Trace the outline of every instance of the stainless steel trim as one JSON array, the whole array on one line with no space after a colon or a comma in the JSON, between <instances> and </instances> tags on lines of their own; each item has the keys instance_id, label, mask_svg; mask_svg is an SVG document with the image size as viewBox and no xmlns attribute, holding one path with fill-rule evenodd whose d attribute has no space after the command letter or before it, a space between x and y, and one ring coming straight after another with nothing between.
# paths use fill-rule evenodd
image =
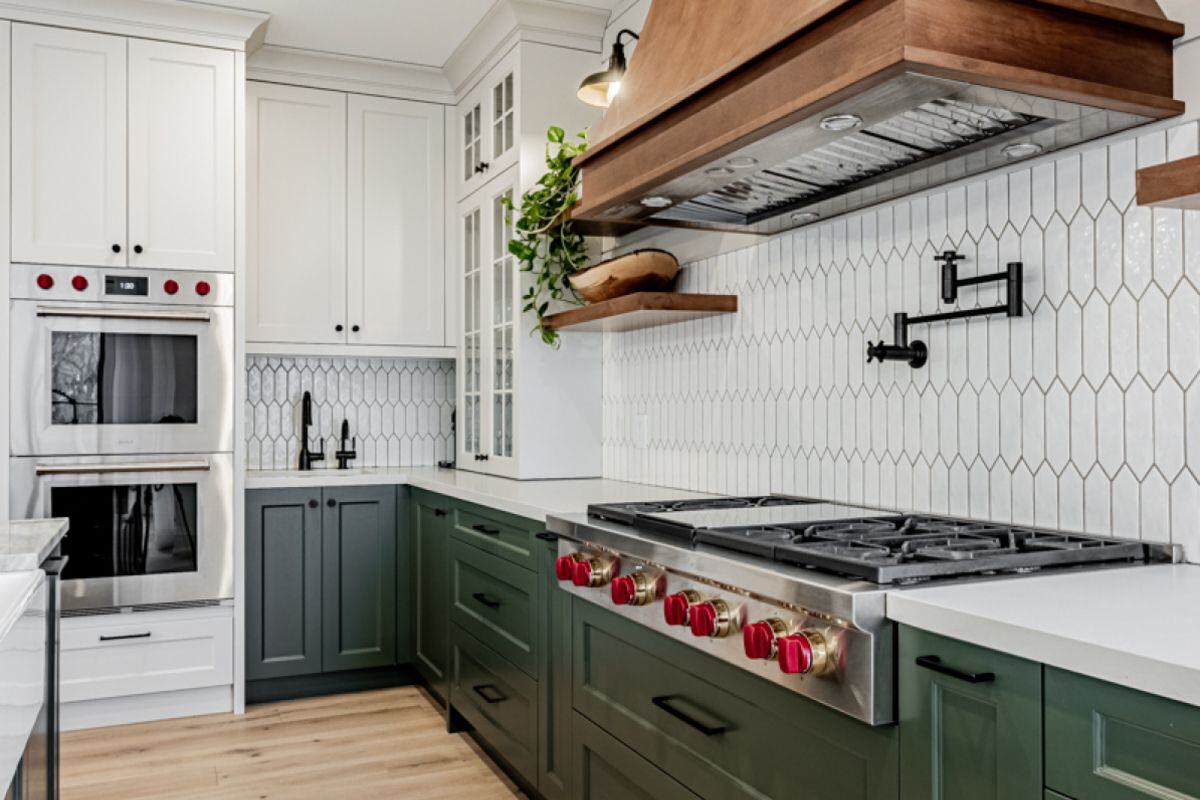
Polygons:
<instances>
[{"instance_id":1,"label":"stainless steel trim","mask_svg":"<svg viewBox=\"0 0 1200 800\"><path fill-rule=\"evenodd\" d=\"M38 306L36 312L37 317L62 317L139 320L157 320L211 323L212 317L209 312L159 311L135 309L112 309Z\"/></svg>"},{"instance_id":2,"label":"stainless steel trim","mask_svg":"<svg viewBox=\"0 0 1200 800\"><path fill-rule=\"evenodd\" d=\"M35 475L91 474L118 473L198 471L210 471L211 463L206 459L193 461L149 462L136 462L101 464L46 464L40 463L35 466Z\"/></svg>"}]
</instances>

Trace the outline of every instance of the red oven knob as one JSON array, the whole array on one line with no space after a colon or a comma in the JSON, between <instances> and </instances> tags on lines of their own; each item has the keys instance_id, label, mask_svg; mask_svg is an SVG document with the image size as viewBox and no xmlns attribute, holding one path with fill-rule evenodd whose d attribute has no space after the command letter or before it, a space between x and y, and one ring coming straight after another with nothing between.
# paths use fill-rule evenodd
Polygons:
<instances>
[{"instance_id":1,"label":"red oven knob","mask_svg":"<svg viewBox=\"0 0 1200 800\"><path fill-rule=\"evenodd\" d=\"M711 637L715 635L717 628L717 612L712 602L704 602L691 607L689 611L689 622L692 635Z\"/></svg>"},{"instance_id":2,"label":"red oven knob","mask_svg":"<svg viewBox=\"0 0 1200 800\"><path fill-rule=\"evenodd\" d=\"M633 603L637 595L637 586L632 575L616 577L611 584L611 598L613 603L617 605L628 605Z\"/></svg>"},{"instance_id":3,"label":"red oven knob","mask_svg":"<svg viewBox=\"0 0 1200 800\"><path fill-rule=\"evenodd\" d=\"M773 619L756 622L748 625L743 630L743 642L745 654L749 659L769 660L775 657L775 640L782 633L786 633L786 628L781 621Z\"/></svg>"},{"instance_id":4,"label":"red oven knob","mask_svg":"<svg viewBox=\"0 0 1200 800\"><path fill-rule=\"evenodd\" d=\"M573 583L577 586L594 588L603 586L609 583L612 578L616 573L616 562L608 558L596 557L584 557L574 565Z\"/></svg>"},{"instance_id":5,"label":"red oven knob","mask_svg":"<svg viewBox=\"0 0 1200 800\"><path fill-rule=\"evenodd\" d=\"M85 276L77 275L72 278L71 285L77 291L83 291L87 289L89 285L89 281Z\"/></svg>"},{"instance_id":6,"label":"red oven knob","mask_svg":"<svg viewBox=\"0 0 1200 800\"><path fill-rule=\"evenodd\" d=\"M811 673L819 675L830 671L834 665L829 653L829 647L823 635L813 630L807 630L788 635L778 637L776 641L777 657L781 671L787 674L802 674Z\"/></svg>"},{"instance_id":7,"label":"red oven knob","mask_svg":"<svg viewBox=\"0 0 1200 800\"><path fill-rule=\"evenodd\" d=\"M38 275L36 279L36 285L43 290L50 290L54 285L54 280L51 275L43 273Z\"/></svg>"},{"instance_id":8,"label":"red oven knob","mask_svg":"<svg viewBox=\"0 0 1200 800\"><path fill-rule=\"evenodd\" d=\"M203 296L207 296L211 290L211 285L206 281L200 281L196 283L195 290L198 295Z\"/></svg>"},{"instance_id":9,"label":"red oven knob","mask_svg":"<svg viewBox=\"0 0 1200 800\"><path fill-rule=\"evenodd\" d=\"M173 279L168 279L163 283L163 288L166 294L171 295L175 295L179 290L179 285L177 281Z\"/></svg>"},{"instance_id":10,"label":"red oven knob","mask_svg":"<svg viewBox=\"0 0 1200 800\"><path fill-rule=\"evenodd\" d=\"M658 577L652 573L645 571L637 571L630 574L614 578L611 585L611 598L613 603L617 605L633 605L638 606L645 605L656 599L660 589L660 583Z\"/></svg>"},{"instance_id":11,"label":"red oven knob","mask_svg":"<svg viewBox=\"0 0 1200 800\"><path fill-rule=\"evenodd\" d=\"M700 601L700 595L693 590L687 590L669 595L664 598L664 615L666 623L673 626L689 625L689 613L691 605Z\"/></svg>"}]
</instances>

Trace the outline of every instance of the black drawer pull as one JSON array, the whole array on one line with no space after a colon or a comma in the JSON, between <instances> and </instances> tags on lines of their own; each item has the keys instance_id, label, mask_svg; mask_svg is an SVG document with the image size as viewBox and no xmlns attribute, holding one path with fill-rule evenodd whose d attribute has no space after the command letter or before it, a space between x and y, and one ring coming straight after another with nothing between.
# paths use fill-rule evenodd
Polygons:
<instances>
[{"instance_id":1,"label":"black drawer pull","mask_svg":"<svg viewBox=\"0 0 1200 800\"><path fill-rule=\"evenodd\" d=\"M677 698L670 696L659 696L652 698L651 702L657 707L706 736L712 736L724 733L727 729L726 725L710 726L675 707L671 702Z\"/></svg>"},{"instance_id":2,"label":"black drawer pull","mask_svg":"<svg viewBox=\"0 0 1200 800\"><path fill-rule=\"evenodd\" d=\"M482 684L471 687L473 691L488 704L496 704L504 701L508 699L494 684Z\"/></svg>"},{"instance_id":3,"label":"black drawer pull","mask_svg":"<svg viewBox=\"0 0 1200 800\"><path fill-rule=\"evenodd\" d=\"M501 532L500 529L480 524L471 525L471 529L479 533L491 536L499 536Z\"/></svg>"},{"instance_id":4,"label":"black drawer pull","mask_svg":"<svg viewBox=\"0 0 1200 800\"><path fill-rule=\"evenodd\" d=\"M984 672L976 673L964 671L944 664L938 656L932 655L916 657L915 662L918 666L970 683L975 684L994 682L995 674L991 672Z\"/></svg>"},{"instance_id":5,"label":"black drawer pull","mask_svg":"<svg viewBox=\"0 0 1200 800\"><path fill-rule=\"evenodd\" d=\"M121 635L113 635L109 636L103 635L99 635L99 641L103 642L136 639L145 639L151 637L151 632L144 632L144 633Z\"/></svg>"},{"instance_id":6,"label":"black drawer pull","mask_svg":"<svg viewBox=\"0 0 1200 800\"><path fill-rule=\"evenodd\" d=\"M443 517L447 516L448 512L446 509L435 508L433 511L435 517Z\"/></svg>"},{"instance_id":7,"label":"black drawer pull","mask_svg":"<svg viewBox=\"0 0 1200 800\"><path fill-rule=\"evenodd\" d=\"M479 603L493 609L497 609L503 604L500 600L481 592L476 592L471 596Z\"/></svg>"},{"instance_id":8,"label":"black drawer pull","mask_svg":"<svg viewBox=\"0 0 1200 800\"><path fill-rule=\"evenodd\" d=\"M535 537L540 540L548 542L557 542L560 537L554 533L545 531L535 534Z\"/></svg>"}]
</instances>

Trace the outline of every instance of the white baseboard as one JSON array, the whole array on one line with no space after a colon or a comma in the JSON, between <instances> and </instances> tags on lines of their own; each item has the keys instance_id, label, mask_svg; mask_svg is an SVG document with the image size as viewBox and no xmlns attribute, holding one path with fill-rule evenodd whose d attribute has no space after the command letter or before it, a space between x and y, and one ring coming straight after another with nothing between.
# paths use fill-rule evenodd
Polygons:
<instances>
[{"instance_id":1,"label":"white baseboard","mask_svg":"<svg viewBox=\"0 0 1200 800\"><path fill-rule=\"evenodd\" d=\"M183 717L233 712L233 684L222 686L66 703L61 705L61 726L63 731L77 730Z\"/></svg>"}]
</instances>

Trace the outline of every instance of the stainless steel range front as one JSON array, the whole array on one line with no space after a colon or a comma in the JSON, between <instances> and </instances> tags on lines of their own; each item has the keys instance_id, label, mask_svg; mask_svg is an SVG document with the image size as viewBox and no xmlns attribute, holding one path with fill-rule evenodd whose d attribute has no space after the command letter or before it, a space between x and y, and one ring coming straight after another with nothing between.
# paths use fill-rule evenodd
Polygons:
<instances>
[{"instance_id":1,"label":"stainless steel range front","mask_svg":"<svg viewBox=\"0 0 1200 800\"><path fill-rule=\"evenodd\" d=\"M567 591L872 725L895 722L895 626L886 619L886 592L929 582L1025 574L1043 570L1127 565L1178 559L1178 551L1170 546L928 516L914 516L793 497L771 496L591 506L588 513L548 518L548 529L560 535L557 577Z\"/></svg>"}]
</instances>

